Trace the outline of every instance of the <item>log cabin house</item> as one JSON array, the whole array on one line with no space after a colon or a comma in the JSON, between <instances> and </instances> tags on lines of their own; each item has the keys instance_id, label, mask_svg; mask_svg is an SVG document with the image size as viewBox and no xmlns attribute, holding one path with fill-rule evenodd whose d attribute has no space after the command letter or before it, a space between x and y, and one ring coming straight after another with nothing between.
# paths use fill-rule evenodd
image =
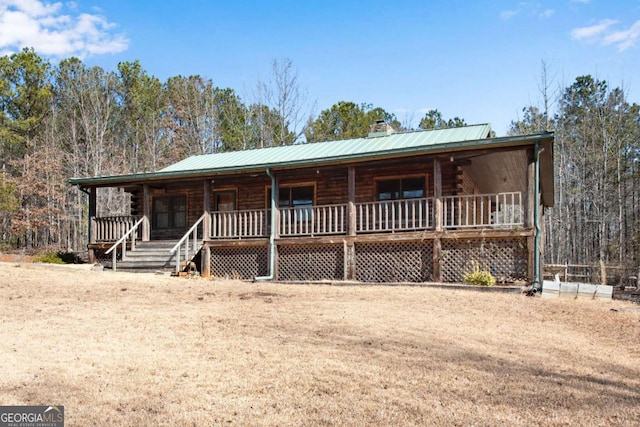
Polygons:
<instances>
[{"instance_id":1,"label":"log cabin house","mask_svg":"<svg viewBox=\"0 0 640 427\"><path fill-rule=\"evenodd\" d=\"M502 283L526 282L536 286L540 280L544 208L554 205L553 133L493 138L489 124L437 130L396 133L381 123L364 138L192 156L157 172L75 179L69 180L89 195L89 261L99 261L111 268L174 268L176 272L195 267L204 276L232 277L247 280L308 281L351 281L385 283L461 282L475 264L493 274ZM124 216L98 216L97 192L104 187L118 188L130 196L130 212Z\"/></svg>"}]
</instances>

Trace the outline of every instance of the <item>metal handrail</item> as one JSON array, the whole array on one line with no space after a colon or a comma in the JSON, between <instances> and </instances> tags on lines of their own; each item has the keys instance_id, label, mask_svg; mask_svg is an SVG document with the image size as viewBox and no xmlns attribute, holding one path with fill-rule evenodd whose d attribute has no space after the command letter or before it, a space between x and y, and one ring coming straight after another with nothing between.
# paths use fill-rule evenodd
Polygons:
<instances>
[{"instance_id":1,"label":"metal handrail","mask_svg":"<svg viewBox=\"0 0 640 427\"><path fill-rule=\"evenodd\" d=\"M121 261L125 261L126 257L126 241L127 237L133 233L142 223L145 219L145 217L142 217L113 245L104 253L107 254L113 252L112 257L112 270L116 272L116 265L117 251L115 250L120 243L122 246ZM132 250L135 249L135 234L133 234L132 241Z\"/></svg>"},{"instance_id":2,"label":"metal handrail","mask_svg":"<svg viewBox=\"0 0 640 427\"><path fill-rule=\"evenodd\" d=\"M192 226L174 246L169 253L173 254L177 252L176 259L176 273L179 273L180 269L181 255L181 247L184 242L185 245L185 260L189 259L189 237L192 232L193 234L193 248L194 254L198 252L197 233L197 227L207 218L208 214L205 212ZM203 234L203 239L205 237Z\"/></svg>"}]
</instances>

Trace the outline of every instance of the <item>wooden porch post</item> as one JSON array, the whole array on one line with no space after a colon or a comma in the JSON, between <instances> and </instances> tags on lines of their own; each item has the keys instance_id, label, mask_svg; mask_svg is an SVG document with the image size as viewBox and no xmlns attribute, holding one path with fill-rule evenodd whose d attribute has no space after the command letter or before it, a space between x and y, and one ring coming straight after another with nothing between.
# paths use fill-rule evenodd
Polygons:
<instances>
[{"instance_id":1,"label":"wooden porch post","mask_svg":"<svg viewBox=\"0 0 640 427\"><path fill-rule=\"evenodd\" d=\"M88 221L88 236L89 244L96 243L97 237L97 233L95 220L97 209L96 205L97 203L97 191L95 187L91 187L89 192ZM88 262L92 264L95 263L95 253L93 248L89 247L88 250Z\"/></svg>"},{"instance_id":2,"label":"wooden porch post","mask_svg":"<svg viewBox=\"0 0 640 427\"><path fill-rule=\"evenodd\" d=\"M355 166L349 166L348 169L348 236L356 236L356 219L355 196L356 192L355 181Z\"/></svg>"},{"instance_id":3,"label":"wooden porch post","mask_svg":"<svg viewBox=\"0 0 640 427\"><path fill-rule=\"evenodd\" d=\"M202 248L201 255L201 277L207 278L211 276L211 249L208 243L205 243Z\"/></svg>"},{"instance_id":4,"label":"wooden porch post","mask_svg":"<svg viewBox=\"0 0 640 427\"><path fill-rule=\"evenodd\" d=\"M150 199L149 186L145 183L143 186L143 216L144 220L142 224L142 241L150 241L150 213L151 209L150 204Z\"/></svg>"},{"instance_id":5,"label":"wooden porch post","mask_svg":"<svg viewBox=\"0 0 640 427\"><path fill-rule=\"evenodd\" d=\"M210 228L211 224L211 180L205 179L203 187L203 209L206 216L204 220L203 229L203 239L209 239L211 232Z\"/></svg>"},{"instance_id":6,"label":"wooden porch post","mask_svg":"<svg viewBox=\"0 0 640 427\"><path fill-rule=\"evenodd\" d=\"M355 176L355 166L348 166L348 205L347 209L348 215L348 222L347 226L348 236L356 236L356 214L355 199L356 195ZM345 280L355 280L356 261L355 252L355 247L353 239L347 239L344 244Z\"/></svg>"},{"instance_id":7,"label":"wooden porch post","mask_svg":"<svg viewBox=\"0 0 640 427\"><path fill-rule=\"evenodd\" d=\"M97 209L96 205L97 203L97 191L95 187L91 187L89 194L89 202L88 211L89 221L88 225L89 243L95 243L97 239L97 231L95 225L95 220Z\"/></svg>"},{"instance_id":8,"label":"wooden porch post","mask_svg":"<svg viewBox=\"0 0 640 427\"><path fill-rule=\"evenodd\" d=\"M205 241L210 238L211 234L211 180L205 178L203 186L203 208L205 216L203 226L203 244L201 254L201 277L210 277L211 271L211 251L209 246Z\"/></svg>"},{"instance_id":9,"label":"wooden porch post","mask_svg":"<svg viewBox=\"0 0 640 427\"><path fill-rule=\"evenodd\" d=\"M533 151L529 149L527 153L528 160L526 181L527 187L525 195L525 216L524 220L525 224L525 228L531 228L535 227L534 221L535 199L535 167Z\"/></svg>"},{"instance_id":10,"label":"wooden porch post","mask_svg":"<svg viewBox=\"0 0 640 427\"><path fill-rule=\"evenodd\" d=\"M527 167L525 202L525 207L524 224L526 229L533 229L535 226L535 209L537 208L535 205L535 164L534 153L532 149L527 150L527 156L528 160ZM528 281L533 282L535 275L535 239L534 235L527 237L527 277Z\"/></svg>"},{"instance_id":11,"label":"wooden porch post","mask_svg":"<svg viewBox=\"0 0 640 427\"><path fill-rule=\"evenodd\" d=\"M443 227L442 188L442 180L441 165L440 160L436 158L434 161L434 169L433 173L434 177L434 202L435 204L434 208L435 219L434 217L435 227L435 231L442 231Z\"/></svg>"},{"instance_id":12,"label":"wooden porch post","mask_svg":"<svg viewBox=\"0 0 640 427\"><path fill-rule=\"evenodd\" d=\"M273 239L273 247L271 250L271 255L273 258L270 262L272 263L273 269L272 271L273 279L277 280L279 276L278 247L276 242L280 237L280 213L278 204L279 202L279 177L274 172L272 183L273 187L272 191L271 208L271 214L275 220L271 224L276 228L272 231Z\"/></svg>"},{"instance_id":13,"label":"wooden porch post","mask_svg":"<svg viewBox=\"0 0 640 427\"><path fill-rule=\"evenodd\" d=\"M442 196L442 181L441 164L439 159L435 158L433 167L434 183L434 217L436 235L433 244L433 280L436 282L442 282L441 250L441 241L440 234L443 229Z\"/></svg>"},{"instance_id":14,"label":"wooden porch post","mask_svg":"<svg viewBox=\"0 0 640 427\"><path fill-rule=\"evenodd\" d=\"M273 188L271 204L270 206L272 211L272 215L274 216L275 220L275 228L273 234L276 239L280 238L280 213L278 204L279 202L279 181L278 177L274 173L274 177L273 181L275 184Z\"/></svg>"}]
</instances>

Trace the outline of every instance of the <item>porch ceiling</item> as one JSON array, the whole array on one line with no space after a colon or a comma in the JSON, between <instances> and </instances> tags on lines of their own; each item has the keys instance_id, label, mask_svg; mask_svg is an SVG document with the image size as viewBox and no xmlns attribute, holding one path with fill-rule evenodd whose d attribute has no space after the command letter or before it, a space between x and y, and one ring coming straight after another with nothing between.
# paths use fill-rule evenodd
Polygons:
<instances>
[{"instance_id":1,"label":"porch ceiling","mask_svg":"<svg viewBox=\"0 0 640 427\"><path fill-rule=\"evenodd\" d=\"M515 150L513 151L496 152L476 157L471 159L471 164L463 166L463 170L467 173L478 189L482 193L492 193L518 191L526 192L527 186L527 166L528 162L526 150Z\"/></svg>"},{"instance_id":2,"label":"porch ceiling","mask_svg":"<svg viewBox=\"0 0 640 427\"><path fill-rule=\"evenodd\" d=\"M503 151L497 151L470 158L471 163L461 167L475 183L481 193L488 193L518 191L527 192L527 176L528 156L526 148ZM549 138L540 141L540 179L541 203L546 207L553 207L555 202L553 152L553 140Z\"/></svg>"}]
</instances>

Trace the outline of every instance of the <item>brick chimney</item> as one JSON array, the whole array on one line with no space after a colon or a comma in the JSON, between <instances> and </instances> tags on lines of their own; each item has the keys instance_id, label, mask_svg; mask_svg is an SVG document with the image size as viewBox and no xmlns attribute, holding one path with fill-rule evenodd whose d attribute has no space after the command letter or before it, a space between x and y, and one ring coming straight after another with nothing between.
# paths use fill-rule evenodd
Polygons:
<instances>
[{"instance_id":1,"label":"brick chimney","mask_svg":"<svg viewBox=\"0 0 640 427\"><path fill-rule=\"evenodd\" d=\"M375 124L371 125L370 130L368 137L375 137L391 135L397 131L390 125L383 120L377 120Z\"/></svg>"}]
</instances>

